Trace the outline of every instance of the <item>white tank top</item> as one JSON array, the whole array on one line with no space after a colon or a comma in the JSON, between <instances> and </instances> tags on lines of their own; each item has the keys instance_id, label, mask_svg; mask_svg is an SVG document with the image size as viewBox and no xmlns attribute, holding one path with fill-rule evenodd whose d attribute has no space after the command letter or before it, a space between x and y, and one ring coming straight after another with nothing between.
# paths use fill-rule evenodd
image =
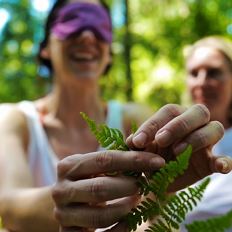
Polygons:
<instances>
[{"instance_id":1,"label":"white tank top","mask_svg":"<svg viewBox=\"0 0 232 232\"><path fill-rule=\"evenodd\" d=\"M51 185L55 183L56 179L56 168L58 160L57 156L52 149L49 143L47 136L41 123L39 115L37 111L33 102L27 101L23 101L18 104L19 109L26 115L30 136L30 141L28 155L29 159L29 163L31 172L34 179L34 183L35 187L39 187ZM123 131L122 114L122 104L116 101L110 101L108 104L108 112L107 116L106 123L109 127L116 128Z\"/></svg>"},{"instance_id":2,"label":"white tank top","mask_svg":"<svg viewBox=\"0 0 232 232\"><path fill-rule=\"evenodd\" d=\"M188 214L184 223L185 224L189 224L197 220L203 220L207 219L211 217L219 216L226 213L232 209L232 172L226 175L222 174L215 174L211 175L211 181L207 187L202 200L194 210ZM224 136L213 148L214 154L219 155L226 155L232 157L232 128L226 130ZM181 228L181 232L185 232L187 231L182 224ZM232 228L225 231L232 232Z\"/></svg>"}]
</instances>

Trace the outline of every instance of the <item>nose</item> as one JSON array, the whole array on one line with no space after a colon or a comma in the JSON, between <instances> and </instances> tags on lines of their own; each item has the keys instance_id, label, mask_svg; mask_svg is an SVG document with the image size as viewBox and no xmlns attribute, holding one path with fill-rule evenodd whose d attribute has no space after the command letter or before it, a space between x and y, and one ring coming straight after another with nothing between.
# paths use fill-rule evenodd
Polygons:
<instances>
[{"instance_id":1,"label":"nose","mask_svg":"<svg viewBox=\"0 0 232 232\"><path fill-rule=\"evenodd\" d=\"M80 34L79 38L83 41L81 42L85 42L89 43L94 42L96 41L96 37L94 33L92 32L94 31L88 30L83 30Z\"/></svg>"},{"instance_id":2,"label":"nose","mask_svg":"<svg viewBox=\"0 0 232 232\"><path fill-rule=\"evenodd\" d=\"M199 71L197 75L197 78L196 78L198 85L202 85L206 84L207 78L207 71L203 69L199 70Z\"/></svg>"}]
</instances>

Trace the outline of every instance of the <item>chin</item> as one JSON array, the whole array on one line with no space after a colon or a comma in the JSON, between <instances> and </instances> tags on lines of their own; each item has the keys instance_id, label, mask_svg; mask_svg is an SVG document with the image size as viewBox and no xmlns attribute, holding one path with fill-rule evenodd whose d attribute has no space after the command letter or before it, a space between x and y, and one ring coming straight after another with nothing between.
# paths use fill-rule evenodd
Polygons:
<instances>
[{"instance_id":1,"label":"chin","mask_svg":"<svg viewBox=\"0 0 232 232\"><path fill-rule=\"evenodd\" d=\"M97 77L95 73L91 72L81 72L83 73L79 73L75 75L76 80L77 79L79 79L86 80L84 79L88 80L97 79Z\"/></svg>"}]
</instances>

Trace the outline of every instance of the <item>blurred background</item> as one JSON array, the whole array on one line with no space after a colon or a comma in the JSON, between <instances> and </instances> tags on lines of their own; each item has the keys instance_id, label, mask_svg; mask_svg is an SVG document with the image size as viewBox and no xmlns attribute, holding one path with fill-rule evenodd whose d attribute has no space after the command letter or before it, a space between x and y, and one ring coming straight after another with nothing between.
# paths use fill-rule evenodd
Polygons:
<instances>
[{"instance_id":1,"label":"blurred background","mask_svg":"<svg viewBox=\"0 0 232 232\"><path fill-rule=\"evenodd\" d=\"M107 75L101 79L102 94L105 100L114 98L123 101L132 100L150 105L155 109L167 103L181 103L186 102L185 85L185 73L183 59L183 50L185 46L204 36L218 34L232 38L232 1L228 0L109 0L105 2L110 6L114 29L113 56L113 67ZM43 34L43 25L48 9L53 5L53 0L0 0L0 102L14 102L24 99L32 100L43 95L49 90L51 81L48 71L43 67L38 67L36 57L38 46Z\"/></svg>"}]
</instances>

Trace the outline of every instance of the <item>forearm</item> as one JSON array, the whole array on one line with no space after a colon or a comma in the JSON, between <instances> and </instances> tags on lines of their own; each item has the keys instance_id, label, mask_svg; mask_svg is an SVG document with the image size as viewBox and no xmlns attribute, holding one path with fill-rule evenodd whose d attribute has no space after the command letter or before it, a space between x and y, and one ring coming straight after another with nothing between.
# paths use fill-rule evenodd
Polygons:
<instances>
[{"instance_id":1,"label":"forearm","mask_svg":"<svg viewBox=\"0 0 232 232\"><path fill-rule=\"evenodd\" d=\"M50 187L45 187L47 188L29 189L11 190L1 195L0 200L0 214L2 218L4 227L9 230L20 232L58 232L58 224L54 218L53 213L53 209L54 205L51 196L51 191Z\"/></svg>"}]
</instances>

